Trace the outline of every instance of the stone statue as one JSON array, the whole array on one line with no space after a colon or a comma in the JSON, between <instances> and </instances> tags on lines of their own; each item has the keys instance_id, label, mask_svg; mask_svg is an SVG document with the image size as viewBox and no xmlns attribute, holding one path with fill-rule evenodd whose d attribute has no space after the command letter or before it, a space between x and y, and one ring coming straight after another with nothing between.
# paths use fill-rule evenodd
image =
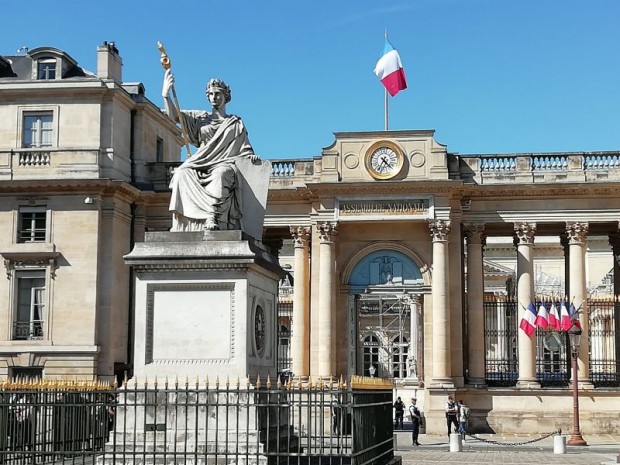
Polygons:
<instances>
[{"instance_id":1,"label":"stone statue","mask_svg":"<svg viewBox=\"0 0 620 465\"><path fill-rule=\"evenodd\" d=\"M169 210L173 212L173 220L172 231L226 230L241 229L242 213L239 172L238 166L241 159L248 159L253 163L260 163L260 159L254 152L250 144L245 127L240 117L226 114L226 105L231 99L231 89L221 80L213 79L208 82L206 89L206 96L212 106L212 112L198 111L182 111L170 96L174 83L174 77L170 69L166 69L163 81L162 94L165 104L165 114L176 123L181 123L186 139L199 149L175 170L170 183L172 191Z\"/></svg>"}]
</instances>

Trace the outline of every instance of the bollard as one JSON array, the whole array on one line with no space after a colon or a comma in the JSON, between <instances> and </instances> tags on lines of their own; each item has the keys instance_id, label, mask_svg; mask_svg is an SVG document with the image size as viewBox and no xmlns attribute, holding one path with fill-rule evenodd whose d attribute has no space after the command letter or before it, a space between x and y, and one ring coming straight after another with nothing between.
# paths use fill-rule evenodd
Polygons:
<instances>
[{"instance_id":1,"label":"bollard","mask_svg":"<svg viewBox=\"0 0 620 465\"><path fill-rule=\"evenodd\" d=\"M554 454L565 454L566 452L566 436L565 436L560 433L559 433L554 436Z\"/></svg>"},{"instance_id":2,"label":"bollard","mask_svg":"<svg viewBox=\"0 0 620 465\"><path fill-rule=\"evenodd\" d=\"M398 436L397 434L393 434L393 448L394 450L398 450Z\"/></svg>"},{"instance_id":3,"label":"bollard","mask_svg":"<svg viewBox=\"0 0 620 465\"><path fill-rule=\"evenodd\" d=\"M450 435L450 452L462 452L462 439L460 434L454 433Z\"/></svg>"}]
</instances>

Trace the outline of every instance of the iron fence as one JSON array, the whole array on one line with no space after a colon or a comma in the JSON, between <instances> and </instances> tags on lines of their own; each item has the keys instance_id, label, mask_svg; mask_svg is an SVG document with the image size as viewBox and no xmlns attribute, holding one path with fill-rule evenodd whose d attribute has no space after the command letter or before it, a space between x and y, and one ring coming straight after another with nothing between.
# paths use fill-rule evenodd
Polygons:
<instances>
[{"instance_id":1,"label":"iron fence","mask_svg":"<svg viewBox=\"0 0 620 465\"><path fill-rule=\"evenodd\" d=\"M515 299L503 296L487 296L483 302L484 322L486 381L489 386L514 386L518 379L518 335L519 313ZM617 298L590 298L587 303L589 322L588 342L590 362L590 380L595 387L620 387L620 360L619 327L620 303ZM536 328L536 375L541 387L568 387L571 375L570 346L566 332ZM559 310L563 303L545 300L535 303L537 311L542 304L550 314L552 303Z\"/></svg>"},{"instance_id":2,"label":"iron fence","mask_svg":"<svg viewBox=\"0 0 620 465\"><path fill-rule=\"evenodd\" d=\"M285 384L256 381L253 385L209 383L134 383L118 388L92 383L0 382L0 463L9 465L57 463L138 464L223 464L228 463L284 464L319 463L342 464L381 464L393 459L392 386L388 381L355 377L350 384L292 380Z\"/></svg>"}]
</instances>

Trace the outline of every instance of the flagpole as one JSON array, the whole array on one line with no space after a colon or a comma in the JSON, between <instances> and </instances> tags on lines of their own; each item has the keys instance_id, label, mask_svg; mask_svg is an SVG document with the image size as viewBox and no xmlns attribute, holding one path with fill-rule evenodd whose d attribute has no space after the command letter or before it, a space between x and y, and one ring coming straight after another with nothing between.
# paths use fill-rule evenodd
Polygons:
<instances>
[{"instance_id":1,"label":"flagpole","mask_svg":"<svg viewBox=\"0 0 620 465\"><path fill-rule=\"evenodd\" d=\"M385 90L384 117L384 130L387 131L388 131L388 92L386 88Z\"/></svg>"},{"instance_id":2,"label":"flagpole","mask_svg":"<svg viewBox=\"0 0 620 465\"><path fill-rule=\"evenodd\" d=\"M388 124L389 120L388 109L388 93L387 88L385 88L384 93L384 130L388 132ZM387 42L388 37L387 28L385 28L384 35L384 40L386 40Z\"/></svg>"}]
</instances>

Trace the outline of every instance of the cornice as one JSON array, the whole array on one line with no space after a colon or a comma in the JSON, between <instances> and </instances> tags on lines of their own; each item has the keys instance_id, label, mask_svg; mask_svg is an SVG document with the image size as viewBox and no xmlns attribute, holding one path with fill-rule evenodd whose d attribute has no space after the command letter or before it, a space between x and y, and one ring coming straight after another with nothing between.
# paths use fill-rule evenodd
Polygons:
<instances>
[{"instance_id":1,"label":"cornice","mask_svg":"<svg viewBox=\"0 0 620 465\"><path fill-rule=\"evenodd\" d=\"M76 193L93 194L95 189L97 194L104 195L112 195L124 198L129 201L133 201L141 197L142 191L124 181L116 181L108 179L93 179L89 180L85 179L74 180L58 179L52 179L50 180L30 180L8 181L0 181L0 196L7 195L22 195L26 194L33 195L39 194L48 195L60 195L72 193Z\"/></svg>"}]
</instances>

